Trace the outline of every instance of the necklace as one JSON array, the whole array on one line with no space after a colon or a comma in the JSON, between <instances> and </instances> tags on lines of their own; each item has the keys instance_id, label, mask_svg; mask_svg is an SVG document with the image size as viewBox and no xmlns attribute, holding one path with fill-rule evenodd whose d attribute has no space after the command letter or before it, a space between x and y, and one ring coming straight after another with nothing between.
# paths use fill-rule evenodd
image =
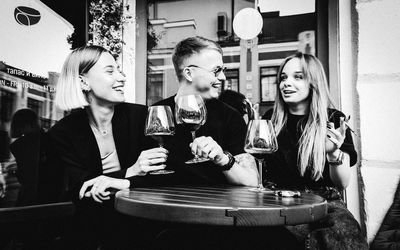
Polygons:
<instances>
[{"instance_id":1,"label":"necklace","mask_svg":"<svg viewBox=\"0 0 400 250\"><path fill-rule=\"evenodd\" d=\"M99 130L102 135L105 136L109 133L108 132L105 128L105 130Z\"/></svg>"},{"instance_id":2,"label":"necklace","mask_svg":"<svg viewBox=\"0 0 400 250\"><path fill-rule=\"evenodd\" d=\"M91 123L90 122L90 126L100 133L102 136L107 136L109 133L110 129L108 128L102 129L98 128L95 124Z\"/></svg>"}]
</instances>

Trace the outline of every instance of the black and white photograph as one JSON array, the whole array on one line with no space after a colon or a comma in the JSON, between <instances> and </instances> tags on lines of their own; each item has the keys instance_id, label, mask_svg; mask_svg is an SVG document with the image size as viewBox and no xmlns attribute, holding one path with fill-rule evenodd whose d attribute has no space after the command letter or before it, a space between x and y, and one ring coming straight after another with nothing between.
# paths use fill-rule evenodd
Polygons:
<instances>
[{"instance_id":1,"label":"black and white photograph","mask_svg":"<svg viewBox=\"0 0 400 250\"><path fill-rule=\"evenodd\" d=\"M400 250L400 117L400 0L0 0L0 250L296 250L300 249L327 250Z\"/></svg>"}]
</instances>

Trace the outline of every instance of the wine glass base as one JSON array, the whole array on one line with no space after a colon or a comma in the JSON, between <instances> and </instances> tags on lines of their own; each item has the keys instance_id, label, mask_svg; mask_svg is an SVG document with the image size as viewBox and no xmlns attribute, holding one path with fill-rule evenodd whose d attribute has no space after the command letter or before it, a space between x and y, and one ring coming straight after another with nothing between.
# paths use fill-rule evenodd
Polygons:
<instances>
[{"instance_id":1,"label":"wine glass base","mask_svg":"<svg viewBox=\"0 0 400 250\"><path fill-rule=\"evenodd\" d=\"M148 174L152 175L163 175L175 173L175 171L171 170L155 170L157 171L153 171Z\"/></svg>"},{"instance_id":2,"label":"wine glass base","mask_svg":"<svg viewBox=\"0 0 400 250\"><path fill-rule=\"evenodd\" d=\"M198 158L194 158L185 162L185 164L191 164L205 162L209 161L211 159L199 157Z\"/></svg>"},{"instance_id":3,"label":"wine glass base","mask_svg":"<svg viewBox=\"0 0 400 250\"><path fill-rule=\"evenodd\" d=\"M273 191L267 188L262 187L264 188L258 187L253 187L255 188L251 188L248 190L252 192L265 193L273 193Z\"/></svg>"}]
</instances>

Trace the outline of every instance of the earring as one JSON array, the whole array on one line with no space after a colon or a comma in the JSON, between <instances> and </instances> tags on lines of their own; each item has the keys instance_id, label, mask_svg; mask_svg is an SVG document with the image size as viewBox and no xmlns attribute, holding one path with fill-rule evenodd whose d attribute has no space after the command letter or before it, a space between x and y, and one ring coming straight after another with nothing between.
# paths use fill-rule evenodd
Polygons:
<instances>
[{"instance_id":1,"label":"earring","mask_svg":"<svg viewBox=\"0 0 400 250\"><path fill-rule=\"evenodd\" d=\"M81 79L81 83L80 86L81 84L81 89L86 92L89 92L91 90L90 87L87 82L83 81L83 79Z\"/></svg>"}]
</instances>

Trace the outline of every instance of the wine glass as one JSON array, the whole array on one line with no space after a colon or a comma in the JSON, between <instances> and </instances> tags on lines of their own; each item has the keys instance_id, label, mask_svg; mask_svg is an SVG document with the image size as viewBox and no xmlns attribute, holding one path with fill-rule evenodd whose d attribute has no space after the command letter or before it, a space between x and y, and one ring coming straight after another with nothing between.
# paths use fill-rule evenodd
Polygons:
<instances>
[{"instance_id":1,"label":"wine glass","mask_svg":"<svg viewBox=\"0 0 400 250\"><path fill-rule=\"evenodd\" d=\"M270 120L257 119L255 120L251 120L249 124L245 141L245 151L253 156L257 159L259 176L258 183L258 187L250 189L251 191L260 192L267 191L264 187L262 182L263 164L265 155L271 153L276 152L278 148L277 140L273 126Z\"/></svg>"},{"instance_id":2,"label":"wine glass","mask_svg":"<svg viewBox=\"0 0 400 250\"><path fill-rule=\"evenodd\" d=\"M171 109L169 106L164 106L161 105L157 106L153 106L149 107L145 125L145 135L151 137L158 142L159 147L164 147L164 143L167 138L175 134L175 126L173 121L173 117ZM170 174L175 172L171 170L164 169L162 170L151 171L150 174L156 175L157 174Z\"/></svg>"},{"instance_id":3,"label":"wine glass","mask_svg":"<svg viewBox=\"0 0 400 250\"><path fill-rule=\"evenodd\" d=\"M185 127L191 131L192 137L193 142L196 137L195 133L205 122L207 117L207 113L205 105L200 95L186 95L178 97L176 103L175 110L176 120L177 124L181 124ZM192 159L184 163L189 164L204 162L209 160L208 158L204 158L197 155Z\"/></svg>"}]
</instances>

